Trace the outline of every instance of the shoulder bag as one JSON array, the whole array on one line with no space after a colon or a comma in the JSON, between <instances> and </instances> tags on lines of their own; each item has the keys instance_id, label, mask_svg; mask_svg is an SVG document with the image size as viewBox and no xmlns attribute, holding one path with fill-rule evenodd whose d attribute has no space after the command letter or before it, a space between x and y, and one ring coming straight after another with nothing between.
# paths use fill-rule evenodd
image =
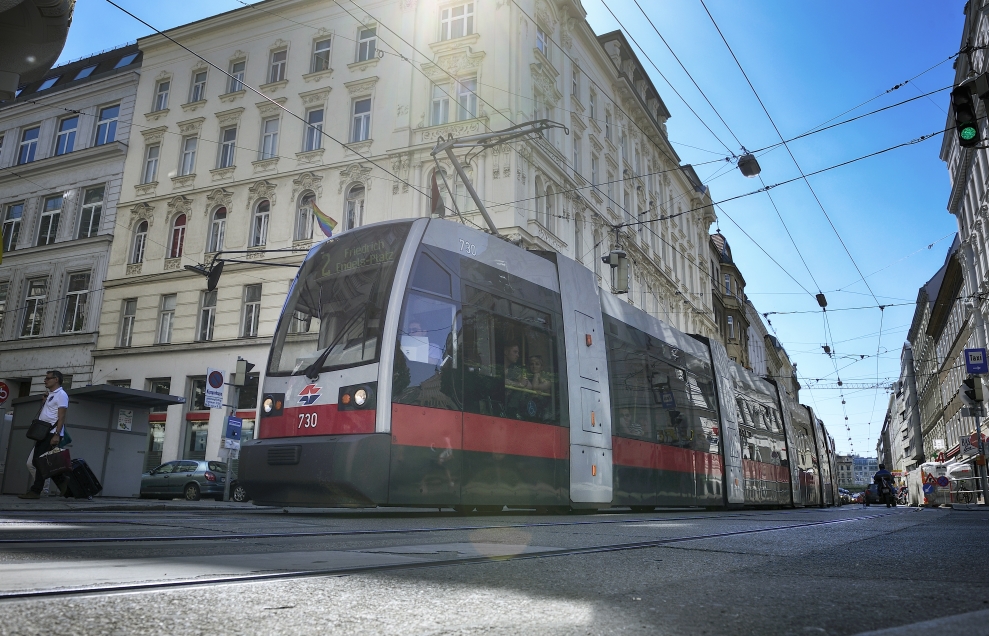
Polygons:
<instances>
[{"instance_id":1,"label":"shoulder bag","mask_svg":"<svg viewBox=\"0 0 989 636\"><path fill-rule=\"evenodd\" d=\"M37 418L41 413L48 397L44 397L35 418L27 430L26 437L34 441L41 441L52 435L50 431L53 425L52 423L46 422Z\"/></svg>"}]
</instances>

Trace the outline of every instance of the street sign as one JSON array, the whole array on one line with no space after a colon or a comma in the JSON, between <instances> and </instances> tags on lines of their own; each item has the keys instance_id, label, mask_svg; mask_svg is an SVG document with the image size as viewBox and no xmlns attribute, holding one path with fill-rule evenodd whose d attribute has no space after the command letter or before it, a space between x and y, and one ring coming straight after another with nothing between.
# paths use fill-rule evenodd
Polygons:
<instances>
[{"instance_id":1,"label":"street sign","mask_svg":"<svg viewBox=\"0 0 989 636\"><path fill-rule=\"evenodd\" d=\"M964 349L964 355L966 366L966 373L973 375L989 374L989 361L987 357L986 349L982 348Z\"/></svg>"},{"instance_id":2,"label":"street sign","mask_svg":"<svg viewBox=\"0 0 989 636\"><path fill-rule=\"evenodd\" d=\"M225 433L225 437L229 440L238 440L238 445L241 438L242 424L242 419L232 416L228 416L227 421L227 425Z\"/></svg>"},{"instance_id":3,"label":"street sign","mask_svg":"<svg viewBox=\"0 0 989 636\"><path fill-rule=\"evenodd\" d=\"M924 493L929 495L933 493L935 488L934 484L927 483L929 484L923 484L923 489Z\"/></svg>"},{"instance_id":4,"label":"street sign","mask_svg":"<svg viewBox=\"0 0 989 636\"><path fill-rule=\"evenodd\" d=\"M208 409L218 408L222 408L223 394L225 371L208 367L207 372L204 404Z\"/></svg>"},{"instance_id":5,"label":"street sign","mask_svg":"<svg viewBox=\"0 0 989 636\"><path fill-rule=\"evenodd\" d=\"M960 444L960 452L962 455L966 455L974 453L977 451L977 440L973 441L969 436L960 436L959 440Z\"/></svg>"},{"instance_id":6,"label":"street sign","mask_svg":"<svg viewBox=\"0 0 989 636\"><path fill-rule=\"evenodd\" d=\"M0 407L6 402L10 395L10 390L7 384L3 382L0 382Z\"/></svg>"},{"instance_id":7,"label":"street sign","mask_svg":"<svg viewBox=\"0 0 989 636\"><path fill-rule=\"evenodd\" d=\"M239 440L231 439L223 439L223 448L231 450L235 450L239 451L241 442Z\"/></svg>"},{"instance_id":8,"label":"street sign","mask_svg":"<svg viewBox=\"0 0 989 636\"><path fill-rule=\"evenodd\" d=\"M941 476L937 478L937 485L940 487L945 488L949 487L950 481L946 476Z\"/></svg>"}]
</instances>

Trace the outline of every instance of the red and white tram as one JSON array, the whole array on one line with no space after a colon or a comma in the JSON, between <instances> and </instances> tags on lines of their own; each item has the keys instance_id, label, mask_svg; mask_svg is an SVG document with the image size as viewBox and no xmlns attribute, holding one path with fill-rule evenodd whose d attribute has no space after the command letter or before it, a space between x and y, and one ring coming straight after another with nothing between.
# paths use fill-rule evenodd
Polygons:
<instances>
[{"instance_id":1,"label":"red and white tram","mask_svg":"<svg viewBox=\"0 0 989 636\"><path fill-rule=\"evenodd\" d=\"M421 219L368 225L326 240L310 250L290 290L271 346L256 439L242 445L240 480L257 504L320 506L413 506L487 510L504 506L589 509L628 505L638 510L660 506L833 505L833 447L819 418L779 389L729 360L721 343L687 335L599 289L592 271L557 253L527 251L496 237L447 220Z\"/></svg>"}]
</instances>

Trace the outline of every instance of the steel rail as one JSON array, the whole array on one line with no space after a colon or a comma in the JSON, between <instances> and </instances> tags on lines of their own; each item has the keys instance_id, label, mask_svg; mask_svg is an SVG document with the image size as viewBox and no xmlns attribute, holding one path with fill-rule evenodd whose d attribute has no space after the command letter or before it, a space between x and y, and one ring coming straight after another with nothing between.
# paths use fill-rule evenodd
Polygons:
<instances>
[{"instance_id":1,"label":"steel rail","mask_svg":"<svg viewBox=\"0 0 989 636\"><path fill-rule=\"evenodd\" d=\"M752 518L756 520L773 512L768 510L765 514L742 513L723 515L663 517L624 519L496 524L461 526L444 526L428 528L409 528L362 530L320 530L289 532L230 533L202 535L167 535L100 537L1 538L0 545L114 543L129 543L187 541L217 541L255 539L304 538L346 536L365 536L486 530L491 529L508 529L550 527L584 526L610 524L632 524L650 522ZM121 524L133 525L134 521L126 521ZM50 522L65 523L70 520Z\"/></svg>"},{"instance_id":2,"label":"steel rail","mask_svg":"<svg viewBox=\"0 0 989 636\"><path fill-rule=\"evenodd\" d=\"M776 526L749 530L743 530L625 543L609 544L579 548L563 548L511 555L471 557L426 561L427 562L364 566L226 576L141 583L101 585L67 588L43 589L0 593L0 602L72 596L97 595L230 584L351 575L365 573L421 569L439 567L582 555L655 548L678 543L838 524L884 517L892 513L871 515Z\"/></svg>"}]
</instances>

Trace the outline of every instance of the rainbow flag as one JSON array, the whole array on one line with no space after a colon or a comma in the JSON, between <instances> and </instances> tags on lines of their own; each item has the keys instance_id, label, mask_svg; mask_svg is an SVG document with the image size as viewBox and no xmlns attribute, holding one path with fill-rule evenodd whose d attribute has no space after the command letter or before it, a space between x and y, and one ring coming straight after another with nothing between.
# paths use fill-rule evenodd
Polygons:
<instances>
[{"instance_id":1,"label":"rainbow flag","mask_svg":"<svg viewBox=\"0 0 989 636\"><path fill-rule=\"evenodd\" d=\"M313 200L311 203L314 214L320 228L326 237L332 237L333 231L337 225L337 222L319 209Z\"/></svg>"}]
</instances>

